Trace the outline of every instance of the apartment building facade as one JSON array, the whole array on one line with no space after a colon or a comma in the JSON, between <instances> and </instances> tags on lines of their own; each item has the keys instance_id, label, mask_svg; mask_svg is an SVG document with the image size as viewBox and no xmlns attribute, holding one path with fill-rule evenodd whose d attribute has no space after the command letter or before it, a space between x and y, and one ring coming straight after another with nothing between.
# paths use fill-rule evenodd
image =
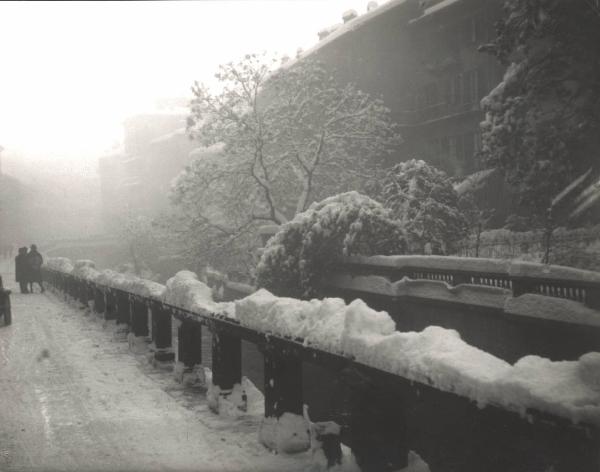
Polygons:
<instances>
[{"instance_id":1,"label":"apartment building facade","mask_svg":"<svg viewBox=\"0 0 600 472\"><path fill-rule=\"evenodd\" d=\"M502 12L502 0L392 0L378 7L373 6L363 15L344 15L345 23L322 31L320 43L299 57L299 61L310 58L326 63L341 83L354 82L363 90L375 96L380 96L391 110L393 118L400 126L404 143L393 158L398 161L413 157L423 159L455 175L467 175L476 169L474 156L480 147L481 139L479 124L483 119L479 101L502 80L503 69L492 56L478 52L478 46L490 42L495 36L495 22L500 19Z\"/></svg>"}]
</instances>

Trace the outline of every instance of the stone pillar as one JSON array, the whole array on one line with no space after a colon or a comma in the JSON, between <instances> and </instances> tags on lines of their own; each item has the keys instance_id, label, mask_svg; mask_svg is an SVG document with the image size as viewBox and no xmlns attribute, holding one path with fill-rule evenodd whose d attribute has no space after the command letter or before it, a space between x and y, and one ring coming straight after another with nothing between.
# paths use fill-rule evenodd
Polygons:
<instances>
[{"instance_id":1,"label":"stone pillar","mask_svg":"<svg viewBox=\"0 0 600 472\"><path fill-rule=\"evenodd\" d=\"M130 313L131 309L128 294L119 290L120 291L116 291L116 295L117 317L116 315L117 324L129 324L130 320Z\"/></svg>"},{"instance_id":2,"label":"stone pillar","mask_svg":"<svg viewBox=\"0 0 600 472\"><path fill-rule=\"evenodd\" d=\"M106 320L106 311L107 311L105 299L105 294L98 286L94 285L93 287L94 295L94 311L97 313L103 313Z\"/></svg>"},{"instance_id":3,"label":"stone pillar","mask_svg":"<svg viewBox=\"0 0 600 472\"><path fill-rule=\"evenodd\" d=\"M75 278L73 276L69 275L67 279L67 292L68 296L72 299L77 299L77 286Z\"/></svg>"},{"instance_id":4,"label":"stone pillar","mask_svg":"<svg viewBox=\"0 0 600 472\"><path fill-rule=\"evenodd\" d=\"M77 288L78 295L77 297L79 301L84 307L88 307L89 295L88 290L87 283L85 280L81 279L77 279L77 284L78 290Z\"/></svg>"},{"instance_id":5,"label":"stone pillar","mask_svg":"<svg viewBox=\"0 0 600 472\"><path fill-rule=\"evenodd\" d=\"M154 359L159 362L170 362L174 361L175 357L172 347L172 318L170 312L163 307L162 302L154 301L151 307L152 319L152 339L156 348Z\"/></svg>"},{"instance_id":6,"label":"stone pillar","mask_svg":"<svg viewBox=\"0 0 600 472\"><path fill-rule=\"evenodd\" d=\"M66 297L67 289L67 282L66 277L64 274L60 273L57 277L58 277L58 283L57 287L62 293L64 297Z\"/></svg>"},{"instance_id":7,"label":"stone pillar","mask_svg":"<svg viewBox=\"0 0 600 472\"><path fill-rule=\"evenodd\" d=\"M537 287L537 283L533 280L525 278L516 277L511 279L512 285L512 289L513 297L517 297L524 294L529 293L538 293Z\"/></svg>"},{"instance_id":8,"label":"stone pillar","mask_svg":"<svg viewBox=\"0 0 600 472\"><path fill-rule=\"evenodd\" d=\"M213 332L212 345L212 368L213 372L212 383L219 388L222 396L228 395L232 390L235 384L241 383L241 339L222 332Z\"/></svg>"},{"instance_id":9,"label":"stone pillar","mask_svg":"<svg viewBox=\"0 0 600 472\"><path fill-rule=\"evenodd\" d=\"M117 315L117 303L115 294L112 289L107 289L105 293L105 298L104 296L105 303L104 320L112 320L116 319Z\"/></svg>"},{"instance_id":10,"label":"stone pillar","mask_svg":"<svg viewBox=\"0 0 600 472\"><path fill-rule=\"evenodd\" d=\"M588 285L585 289L585 304L589 307L600 311L600 284L594 284L592 285Z\"/></svg>"},{"instance_id":11,"label":"stone pillar","mask_svg":"<svg viewBox=\"0 0 600 472\"><path fill-rule=\"evenodd\" d=\"M452 277L453 279L453 286L456 286L460 284L470 284L471 282L471 276L470 274L458 273L454 273Z\"/></svg>"},{"instance_id":12,"label":"stone pillar","mask_svg":"<svg viewBox=\"0 0 600 472\"><path fill-rule=\"evenodd\" d=\"M274 347L268 343L262 347L264 358L264 382L265 416L259 428L259 441L268 448L275 451L289 453L299 452L307 450L310 446L309 422L303 414L302 381L302 362L295 353Z\"/></svg>"},{"instance_id":13,"label":"stone pillar","mask_svg":"<svg viewBox=\"0 0 600 472\"><path fill-rule=\"evenodd\" d=\"M131 298L131 322L130 326L135 336L149 336L148 323L148 308L145 302L136 298Z\"/></svg>"},{"instance_id":14,"label":"stone pillar","mask_svg":"<svg viewBox=\"0 0 600 472\"><path fill-rule=\"evenodd\" d=\"M194 367L194 366L202 363L201 340L201 324L187 320L182 322L181 326L178 329L178 360L184 364L186 370L191 371Z\"/></svg>"},{"instance_id":15,"label":"stone pillar","mask_svg":"<svg viewBox=\"0 0 600 472\"><path fill-rule=\"evenodd\" d=\"M265 417L272 417L279 418L283 413L287 412L301 415L303 406L302 391L302 362L296 357L278 350L267 348L263 350L264 358L264 387L265 409Z\"/></svg>"},{"instance_id":16,"label":"stone pillar","mask_svg":"<svg viewBox=\"0 0 600 472\"><path fill-rule=\"evenodd\" d=\"M350 367L338 373L339 379L339 386L345 391L339 396L343 406L347 435L347 441L352 450L360 470L367 472L383 472L399 470L408 466L408 438L406 428L407 422L405 416L407 414L402 396L385 377L372 377L359 369Z\"/></svg>"}]
</instances>

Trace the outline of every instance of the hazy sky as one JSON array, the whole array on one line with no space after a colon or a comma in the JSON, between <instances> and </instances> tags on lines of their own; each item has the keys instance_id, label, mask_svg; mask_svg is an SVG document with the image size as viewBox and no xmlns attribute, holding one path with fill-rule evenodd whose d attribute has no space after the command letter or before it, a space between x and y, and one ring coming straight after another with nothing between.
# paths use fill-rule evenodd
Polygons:
<instances>
[{"instance_id":1,"label":"hazy sky","mask_svg":"<svg viewBox=\"0 0 600 472\"><path fill-rule=\"evenodd\" d=\"M100 154L120 137L122 119L128 115L149 109L157 97L190 96L189 88L194 80L210 81L218 64L239 58L249 52L273 51L294 56L298 46L307 49L317 42L317 31L341 21L342 12L352 8L363 14L369 0L221 0L217 1L101 2L0 2L0 142L7 150L46 160L77 156L88 157Z\"/></svg>"}]
</instances>

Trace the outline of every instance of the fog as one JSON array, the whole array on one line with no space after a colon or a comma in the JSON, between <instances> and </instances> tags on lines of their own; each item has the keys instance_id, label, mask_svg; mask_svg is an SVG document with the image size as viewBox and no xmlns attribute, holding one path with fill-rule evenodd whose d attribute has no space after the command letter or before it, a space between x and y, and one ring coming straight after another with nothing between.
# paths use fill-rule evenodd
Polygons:
<instances>
[{"instance_id":1,"label":"fog","mask_svg":"<svg viewBox=\"0 0 600 472\"><path fill-rule=\"evenodd\" d=\"M342 13L349 9L365 12L367 0L241 1L162 2L1 2L0 9L3 25L0 31L0 138L3 179L17 179L26 202L19 210L21 222L11 221L6 210L2 222L3 241L21 245L32 241L47 242L68 238L85 238L106 233L102 212L98 169L99 158L124 147L124 120L140 114L158 112L160 100L175 98L185 105L191 97L190 86L196 80L215 86L214 75L218 64L237 60L245 54L264 51L294 56L298 48L307 49L318 42L317 31L341 21ZM7 184L4 191L14 194Z\"/></svg>"}]
</instances>

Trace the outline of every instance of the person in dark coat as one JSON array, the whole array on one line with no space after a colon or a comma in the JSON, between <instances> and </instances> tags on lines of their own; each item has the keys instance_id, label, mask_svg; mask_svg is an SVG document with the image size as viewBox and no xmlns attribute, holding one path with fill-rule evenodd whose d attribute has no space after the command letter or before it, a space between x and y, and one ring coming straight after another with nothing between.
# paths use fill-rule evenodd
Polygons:
<instances>
[{"instance_id":1,"label":"person in dark coat","mask_svg":"<svg viewBox=\"0 0 600 472\"><path fill-rule=\"evenodd\" d=\"M28 288L28 284L30 280L30 276L29 263L27 259L27 247L23 247L18 249L18 254L15 258L15 279L19 284L21 293L25 294L29 293Z\"/></svg>"},{"instance_id":2,"label":"person in dark coat","mask_svg":"<svg viewBox=\"0 0 600 472\"><path fill-rule=\"evenodd\" d=\"M43 286L42 281L41 269L43 262L43 258L37 250L36 244L31 244L30 250L27 254L27 260L30 272L30 276L29 280L30 284L30 290L33 294L33 285L36 281L40 287L41 293L44 293L45 290Z\"/></svg>"}]
</instances>

